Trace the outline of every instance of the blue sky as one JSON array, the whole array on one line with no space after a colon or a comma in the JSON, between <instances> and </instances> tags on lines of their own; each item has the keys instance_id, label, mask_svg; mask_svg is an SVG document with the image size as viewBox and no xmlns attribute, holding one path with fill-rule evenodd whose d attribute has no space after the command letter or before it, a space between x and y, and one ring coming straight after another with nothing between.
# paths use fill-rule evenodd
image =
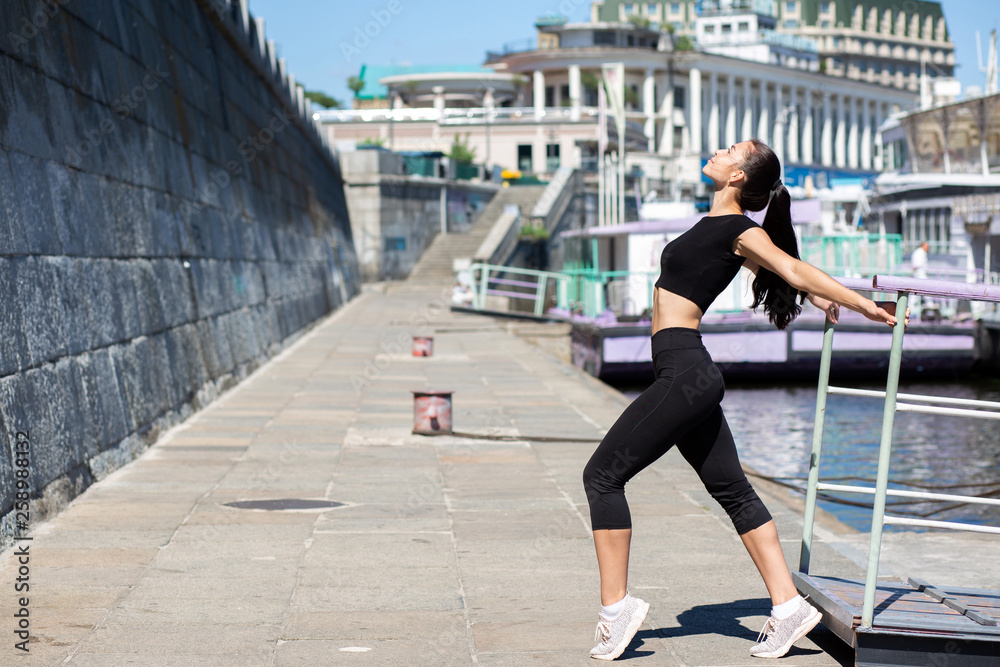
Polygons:
<instances>
[{"instance_id":1,"label":"blue sky","mask_svg":"<svg viewBox=\"0 0 1000 667\"><path fill-rule=\"evenodd\" d=\"M534 36L534 22L537 17L553 13L568 15L572 20L588 20L590 0L519 0L460 2L450 0L250 0L250 12L265 19L267 37L275 41L291 72L311 90L321 90L349 105L351 93L346 86L347 77L358 74L361 64L481 64L487 50L498 49L506 42L524 40ZM1000 28L1000 4L993 0L942 0L959 66L957 74L963 86L983 84L984 76L977 68L975 31L980 29L985 50L989 29ZM376 19L383 21L367 44L358 39L357 32Z\"/></svg>"}]
</instances>

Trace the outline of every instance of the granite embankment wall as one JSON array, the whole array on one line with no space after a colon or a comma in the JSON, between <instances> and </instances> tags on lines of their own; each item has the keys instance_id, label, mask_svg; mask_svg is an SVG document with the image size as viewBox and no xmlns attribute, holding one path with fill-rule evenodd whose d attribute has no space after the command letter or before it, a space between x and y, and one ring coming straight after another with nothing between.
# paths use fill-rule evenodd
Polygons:
<instances>
[{"instance_id":1,"label":"granite embankment wall","mask_svg":"<svg viewBox=\"0 0 1000 667\"><path fill-rule=\"evenodd\" d=\"M0 0L0 435L0 548L11 544L15 500L31 497L32 522L59 508L93 482L134 458L164 431L244 377L313 322L355 294L359 281L341 175L335 158L311 121L311 110L243 2L196 0ZM30 456L20 454L27 438Z\"/></svg>"}]
</instances>

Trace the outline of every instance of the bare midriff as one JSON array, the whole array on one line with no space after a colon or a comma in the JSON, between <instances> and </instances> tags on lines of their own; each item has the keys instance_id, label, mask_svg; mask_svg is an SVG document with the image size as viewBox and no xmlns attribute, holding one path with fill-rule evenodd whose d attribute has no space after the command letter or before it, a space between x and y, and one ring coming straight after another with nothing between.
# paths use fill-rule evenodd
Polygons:
<instances>
[{"instance_id":1,"label":"bare midriff","mask_svg":"<svg viewBox=\"0 0 1000 667\"><path fill-rule=\"evenodd\" d=\"M699 329L703 312L695 303L686 298L656 286L654 292L653 314L652 319L652 333L654 334L664 328L679 327L694 329Z\"/></svg>"}]
</instances>

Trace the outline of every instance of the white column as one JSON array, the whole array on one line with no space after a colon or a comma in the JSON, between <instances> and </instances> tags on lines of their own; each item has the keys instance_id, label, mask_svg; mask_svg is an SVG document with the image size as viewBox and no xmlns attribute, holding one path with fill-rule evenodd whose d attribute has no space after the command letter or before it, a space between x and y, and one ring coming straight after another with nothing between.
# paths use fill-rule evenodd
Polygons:
<instances>
[{"instance_id":1,"label":"white column","mask_svg":"<svg viewBox=\"0 0 1000 667\"><path fill-rule=\"evenodd\" d=\"M568 72L569 88L571 120L578 121L581 116L581 74L579 65L569 65Z\"/></svg>"},{"instance_id":2,"label":"white column","mask_svg":"<svg viewBox=\"0 0 1000 667\"><path fill-rule=\"evenodd\" d=\"M821 164L824 166L833 166L833 137L832 118L830 112L830 93L824 92L822 96L822 116L823 120L821 134Z\"/></svg>"},{"instance_id":3,"label":"white column","mask_svg":"<svg viewBox=\"0 0 1000 667\"><path fill-rule=\"evenodd\" d=\"M538 118L544 115L545 101L545 76L542 71L538 70L533 73L533 104L535 117Z\"/></svg>"},{"instance_id":4,"label":"white column","mask_svg":"<svg viewBox=\"0 0 1000 667\"><path fill-rule=\"evenodd\" d=\"M810 165L814 163L814 124L812 100L812 90L807 88L803 90L803 113L802 150L801 160L803 164Z\"/></svg>"},{"instance_id":5,"label":"white column","mask_svg":"<svg viewBox=\"0 0 1000 667\"><path fill-rule=\"evenodd\" d=\"M652 153L655 149L655 82L653 68L648 68L646 71L643 86L643 113L645 117L644 131L647 138L647 150Z\"/></svg>"},{"instance_id":6,"label":"white column","mask_svg":"<svg viewBox=\"0 0 1000 667\"><path fill-rule=\"evenodd\" d=\"M760 112L758 119L758 125L757 138L768 144L770 143L770 126L769 103L767 91L767 81L762 79L759 83Z\"/></svg>"},{"instance_id":7,"label":"white column","mask_svg":"<svg viewBox=\"0 0 1000 667\"><path fill-rule=\"evenodd\" d=\"M688 110L689 144L691 152L698 156L703 152L702 137L702 90L701 71L696 68L691 68L689 75L688 100Z\"/></svg>"},{"instance_id":8,"label":"white column","mask_svg":"<svg viewBox=\"0 0 1000 667\"><path fill-rule=\"evenodd\" d=\"M798 133L799 135L799 119L798 90L794 85L790 87L790 98L789 103L791 110L788 117L787 134L787 153L786 162L793 163L798 163L800 159Z\"/></svg>"},{"instance_id":9,"label":"white column","mask_svg":"<svg viewBox=\"0 0 1000 667\"><path fill-rule=\"evenodd\" d=\"M709 108L708 131L707 140L708 144L705 148L710 152L714 151L720 147L720 133L718 75L714 72L710 73L709 88Z\"/></svg>"},{"instance_id":10,"label":"white column","mask_svg":"<svg viewBox=\"0 0 1000 667\"><path fill-rule=\"evenodd\" d=\"M835 140L835 163L837 167L846 167L846 123L844 101L844 96L841 94L837 94L837 122Z\"/></svg>"},{"instance_id":11,"label":"white column","mask_svg":"<svg viewBox=\"0 0 1000 667\"><path fill-rule=\"evenodd\" d=\"M743 78L743 100L744 110L740 135L743 141L751 139L755 136L753 125L753 111L751 91L751 82L748 76Z\"/></svg>"},{"instance_id":12,"label":"white column","mask_svg":"<svg viewBox=\"0 0 1000 667\"><path fill-rule=\"evenodd\" d=\"M730 74L727 78L727 87L726 85L727 98L725 128L725 141L722 145L727 147L733 145L737 142L735 91L735 78Z\"/></svg>"},{"instance_id":13,"label":"white column","mask_svg":"<svg viewBox=\"0 0 1000 667\"><path fill-rule=\"evenodd\" d=\"M872 150L873 140L871 122L870 101L864 98L861 100L862 106L862 120L860 144L860 167L863 169L872 169Z\"/></svg>"},{"instance_id":14,"label":"white column","mask_svg":"<svg viewBox=\"0 0 1000 667\"><path fill-rule=\"evenodd\" d=\"M434 86L432 90L434 97L433 103L436 111L443 116L443 112L445 108L444 89L442 86Z\"/></svg>"},{"instance_id":15,"label":"white column","mask_svg":"<svg viewBox=\"0 0 1000 667\"><path fill-rule=\"evenodd\" d=\"M784 136L786 121L786 116L783 112L783 88L780 83L776 83L774 92L775 100L775 109L776 115L773 129L772 148L783 166L787 158L785 154L785 140Z\"/></svg>"},{"instance_id":16,"label":"white column","mask_svg":"<svg viewBox=\"0 0 1000 667\"><path fill-rule=\"evenodd\" d=\"M674 88L671 81L667 80L664 86L664 94L660 108L660 112L662 127L662 131L659 149L659 154L672 156L675 150L674 141Z\"/></svg>"},{"instance_id":17,"label":"white column","mask_svg":"<svg viewBox=\"0 0 1000 667\"><path fill-rule=\"evenodd\" d=\"M876 101L874 111L874 129L876 133L876 141L882 149L877 152L873 162L873 166L876 171L884 171L892 162L886 160L886 153L887 147L881 144L881 135L877 133L877 129L881 127L885 117L883 113L883 104Z\"/></svg>"},{"instance_id":18,"label":"white column","mask_svg":"<svg viewBox=\"0 0 1000 667\"><path fill-rule=\"evenodd\" d=\"M855 96L850 99L850 115L849 113L850 124L848 134L848 167L855 169L859 168L859 142L858 111L858 100Z\"/></svg>"}]
</instances>

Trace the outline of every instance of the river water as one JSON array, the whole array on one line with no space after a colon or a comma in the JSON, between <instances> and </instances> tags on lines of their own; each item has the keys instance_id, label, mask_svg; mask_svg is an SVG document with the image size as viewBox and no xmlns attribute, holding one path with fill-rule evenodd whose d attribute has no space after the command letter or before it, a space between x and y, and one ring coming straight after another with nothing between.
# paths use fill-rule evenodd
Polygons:
<instances>
[{"instance_id":1,"label":"river water","mask_svg":"<svg viewBox=\"0 0 1000 667\"><path fill-rule=\"evenodd\" d=\"M901 412L896 414L890 472L890 487L918 490L912 484L942 487L939 492L966 495L990 494L1000 499L1000 421ZM723 406L743 461L756 471L804 487L812 443L817 390L815 384L752 385L728 383ZM848 480L840 483L874 486L883 412L883 399L832 395L828 397L820 473L820 478L857 477L873 480L871 484ZM927 518L1000 526L1000 507L966 504L955 508L953 503L906 503L887 507L887 513L902 516L928 514ZM969 382L940 382L900 383L900 392L1000 401L1000 379L981 379ZM820 502L821 506L852 527L867 533L871 523L870 496L838 494L840 499L868 505L866 509L836 502ZM884 390L884 384L848 382L835 383L852 387ZM620 390L634 398L646 387L620 386ZM903 500L888 498L889 505Z\"/></svg>"}]
</instances>

